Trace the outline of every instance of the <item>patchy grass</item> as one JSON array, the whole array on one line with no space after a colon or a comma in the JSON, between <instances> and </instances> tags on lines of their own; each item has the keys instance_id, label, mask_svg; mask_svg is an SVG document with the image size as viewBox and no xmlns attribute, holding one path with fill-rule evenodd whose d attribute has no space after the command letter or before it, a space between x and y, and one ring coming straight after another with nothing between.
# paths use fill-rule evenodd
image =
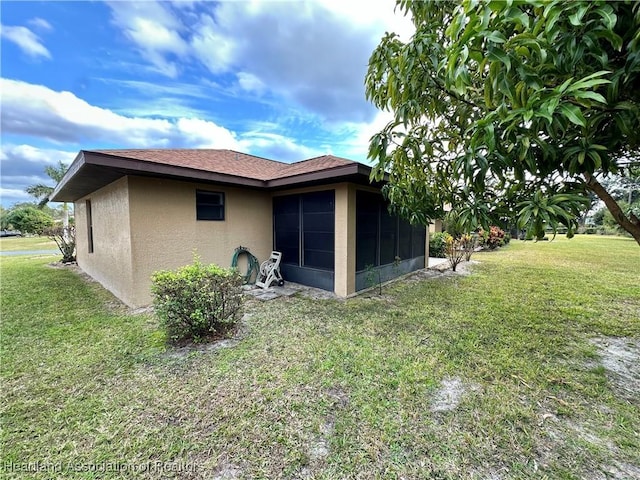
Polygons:
<instances>
[{"instance_id":1,"label":"patchy grass","mask_svg":"<svg viewBox=\"0 0 640 480\"><path fill-rule=\"evenodd\" d=\"M156 321L151 315L130 315L96 284L84 281L70 270L49 268L44 261L14 258L2 261L2 464L6 478L45 478L73 474L74 478L170 477L181 478L502 478L640 478L640 403L637 391L621 392L602 361L597 343L616 336L616 349L640 340L640 250L633 241L621 238L580 236L572 240L532 243L515 242L500 251L476 254L471 276L446 275L421 281L406 280L384 287L384 296L359 297L345 301L286 298L249 305L241 339L230 348L167 351Z\"/></svg>"},{"instance_id":2,"label":"patchy grass","mask_svg":"<svg viewBox=\"0 0 640 480\"><path fill-rule=\"evenodd\" d=\"M57 249L55 242L47 237L33 236L35 237L0 237L0 251L19 251L42 250L50 250Z\"/></svg>"}]
</instances>

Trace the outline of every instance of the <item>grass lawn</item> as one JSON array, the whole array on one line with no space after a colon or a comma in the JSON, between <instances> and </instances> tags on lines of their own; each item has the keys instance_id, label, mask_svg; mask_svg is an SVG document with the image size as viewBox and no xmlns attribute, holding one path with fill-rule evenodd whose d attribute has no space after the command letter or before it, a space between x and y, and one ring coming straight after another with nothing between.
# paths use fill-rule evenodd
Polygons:
<instances>
[{"instance_id":1,"label":"grass lawn","mask_svg":"<svg viewBox=\"0 0 640 480\"><path fill-rule=\"evenodd\" d=\"M55 242L47 237L42 237L37 236L33 237L4 237L0 238L0 251L18 251L22 250L26 251L41 250L50 250L57 249L57 246Z\"/></svg>"},{"instance_id":2,"label":"grass lawn","mask_svg":"<svg viewBox=\"0 0 640 480\"><path fill-rule=\"evenodd\" d=\"M243 478L572 479L640 478L640 399L637 363L630 379L609 372L606 352L638 353L640 338L640 248L630 239L580 235L572 240L533 243L515 242L500 251L476 254L471 276L447 274L419 281L404 280L384 287L382 296L362 296L344 301L284 298L262 303L249 303L240 341L222 349L168 350L156 320L149 314L132 315L99 286L81 278L73 270L49 267L46 259L2 258L2 438L0 467L6 478Z\"/></svg>"}]
</instances>

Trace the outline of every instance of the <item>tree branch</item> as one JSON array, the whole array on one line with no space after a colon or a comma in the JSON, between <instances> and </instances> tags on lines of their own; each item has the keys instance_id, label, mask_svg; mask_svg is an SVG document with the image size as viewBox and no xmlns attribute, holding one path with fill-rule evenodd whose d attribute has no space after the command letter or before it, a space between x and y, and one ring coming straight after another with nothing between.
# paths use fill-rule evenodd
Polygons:
<instances>
[{"instance_id":1,"label":"tree branch","mask_svg":"<svg viewBox=\"0 0 640 480\"><path fill-rule=\"evenodd\" d=\"M481 109L476 104L468 100L461 97L456 93L448 90L442 85L438 81L438 79L432 76L424 63L421 58L418 58L418 61L426 75L428 75L432 80L435 88L447 95L461 102L466 104L471 107L478 109Z\"/></svg>"},{"instance_id":2,"label":"tree branch","mask_svg":"<svg viewBox=\"0 0 640 480\"><path fill-rule=\"evenodd\" d=\"M640 246L640 220L632 213L628 219L616 201L596 179L593 175L586 172L582 175L584 175L587 187L595 193L604 203L618 224L625 230L630 233Z\"/></svg>"}]
</instances>

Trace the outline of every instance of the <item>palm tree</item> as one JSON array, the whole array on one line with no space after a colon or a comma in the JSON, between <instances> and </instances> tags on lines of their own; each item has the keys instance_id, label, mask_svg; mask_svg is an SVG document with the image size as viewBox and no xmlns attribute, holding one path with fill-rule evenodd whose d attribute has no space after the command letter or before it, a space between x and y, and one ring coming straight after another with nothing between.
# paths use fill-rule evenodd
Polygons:
<instances>
[{"instance_id":1,"label":"palm tree","mask_svg":"<svg viewBox=\"0 0 640 480\"><path fill-rule=\"evenodd\" d=\"M36 184L27 187L25 191L37 199L41 208L45 206L49 201L49 197L53 193L55 186L53 187L42 184ZM45 173L54 181L56 185L60 182L68 169L68 165L60 161L59 161L57 166L49 166L45 167ZM63 204L63 227L68 229L68 206L65 201Z\"/></svg>"}]
</instances>

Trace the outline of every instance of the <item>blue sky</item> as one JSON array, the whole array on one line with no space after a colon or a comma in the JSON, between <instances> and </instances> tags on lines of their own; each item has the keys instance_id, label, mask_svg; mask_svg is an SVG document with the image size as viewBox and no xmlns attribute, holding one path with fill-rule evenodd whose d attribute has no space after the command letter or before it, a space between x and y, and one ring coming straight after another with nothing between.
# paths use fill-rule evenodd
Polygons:
<instances>
[{"instance_id":1,"label":"blue sky","mask_svg":"<svg viewBox=\"0 0 640 480\"><path fill-rule=\"evenodd\" d=\"M23 190L27 185L49 181L43 172L46 165L72 161L80 149L111 148L227 148L289 162L329 153L366 162L367 140L389 120L388 113L376 111L365 99L363 81L369 56L386 31L395 31L405 37L411 33L410 21L394 11L393 0L364 3L356 0L270 1L182 1L84 2L45 1L41 2L1 1L1 144L2 206L31 199Z\"/></svg>"}]
</instances>

